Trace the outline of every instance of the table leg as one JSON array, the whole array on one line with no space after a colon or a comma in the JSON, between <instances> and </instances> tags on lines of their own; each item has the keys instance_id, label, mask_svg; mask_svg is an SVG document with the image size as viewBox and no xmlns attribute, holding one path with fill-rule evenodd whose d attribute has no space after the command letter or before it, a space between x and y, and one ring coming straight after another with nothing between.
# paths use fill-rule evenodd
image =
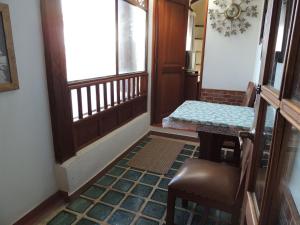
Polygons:
<instances>
[{"instance_id":1,"label":"table leg","mask_svg":"<svg viewBox=\"0 0 300 225\"><path fill-rule=\"evenodd\" d=\"M221 160L221 151L223 143L223 137L222 135L205 132L199 131L198 134L200 141L200 147L199 158L217 162L220 162Z\"/></svg>"}]
</instances>

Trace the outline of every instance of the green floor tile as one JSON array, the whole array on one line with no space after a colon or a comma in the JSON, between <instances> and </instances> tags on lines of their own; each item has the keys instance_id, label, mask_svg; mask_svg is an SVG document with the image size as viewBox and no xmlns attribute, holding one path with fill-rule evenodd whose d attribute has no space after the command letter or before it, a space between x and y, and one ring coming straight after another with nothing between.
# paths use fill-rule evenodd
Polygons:
<instances>
[{"instance_id":1,"label":"green floor tile","mask_svg":"<svg viewBox=\"0 0 300 225\"><path fill-rule=\"evenodd\" d=\"M125 192L129 191L129 190L134 184L134 182L122 179L118 180L113 186L113 188L123 192Z\"/></svg>"},{"instance_id":2,"label":"green floor tile","mask_svg":"<svg viewBox=\"0 0 300 225\"><path fill-rule=\"evenodd\" d=\"M128 159L132 159L135 155L135 153L130 153L125 157Z\"/></svg>"},{"instance_id":3,"label":"green floor tile","mask_svg":"<svg viewBox=\"0 0 300 225\"><path fill-rule=\"evenodd\" d=\"M167 174L164 175L169 178L173 178L177 172L176 170L170 169Z\"/></svg>"},{"instance_id":4,"label":"green floor tile","mask_svg":"<svg viewBox=\"0 0 300 225\"><path fill-rule=\"evenodd\" d=\"M152 220L142 217L138 218L138 219L136 223L136 225L159 225L159 222Z\"/></svg>"},{"instance_id":5,"label":"green floor tile","mask_svg":"<svg viewBox=\"0 0 300 225\"><path fill-rule=\"evenodd\" d=\"M100 224L84 218L80 219L76 224L77 225L100 225Z\"/></svg>"},{"instance_id":6,"label":"green floor tile","mask_svg":"<svg viewBox=\"0 0 300 225\"><path fill-rule=\"evenodd\" d=\"M171 179L167 178L162 178L160 182L159 183L158 187L159 187L163 189L168 189L168 184L170 183Z\"/></svg>"},{"instance_id":7,"label":"green floor tile","mask_svg":"<svg viewBox=\"0 0 300 225\"><path fill-rule=\"evenodd\" d=\"M186 211L175 209L175 214L174 218L175 224L187 224L188 221L190 216L190 213Z\"/></svg>"},{"instance_id":8,"label":"green floor tile","mask_svg":"<svg viewBox=\"0 0 300 225\"><path fill-rule=\"evenodd\" d=\"M193 151L185 149L184 149L179 153L181 154L191 156L193 153Z\"/></svg>"},{"instance_id":9,"label":"green floor tile","mask_svg":"<svg viewBox=\"0 0 300 225\"><path fill-rule=\"evenodd\" d=\"M99 198L105 191L105 189L100 187L94 186L92 186L86 190L82 195L90 198L95 199Z\"/></svg>"},{"instance_id":10,"label":"green floor tile","mask_svg":"<svg viewBox=\"0 0 300 225\"><path fill-rule=\"evenodd\" d=\"M179 162L175 161L172 165L172 167L170 168L177 170L184 164L181 162Z\"/></svg>"},{"instance_id":11,"label":"green floor tile","mask_svg":"<svg viewBox=\"0 0 300 225\"><path fill-rule=\"evenodd\" d=\"M99 203L98 202L89 212L88 210L87 216L101 221L105 220L112 211L113 209L112 207Z\"/></svg>"},{"instance_id":12,"label":"green floor tile","mask_svg":"<svg viewBox=\"0 0 300 225\"><path fill-rule=\"evenodd\" d=\"M125 178L130 180L137 181L140 177L142 174L142 172L140 172L132 170L128 170L123 176Z\"/></svg>"},{"instance_id":13,"label":"green floor tile","mask_svg":"<svg viewBox=\"0 0 300 225\"><path fill-rule=\"evenodd\" d=\"M104 176L97 181L96 183L103 186L110 186L116 179L117 178L107 175Z\"/></svg>"},{"instance_id":14,"label":"green floor tile","mask_svg":"<svg viewBox=\"0 0 300 225\"><path fill-rule=\"evenodd\" d=\"M176 159L178 161L183 162L189 158L191 157L179 154Z\"/></svg>"},{"instance_id":15,"label":"green floor tile","mask_svg":"<svg viewBox=\"0 0 300 225\"><path fill-rule=\"evenodd\" d=\"M47 223L47 225L71 225L76 219L76 215L70 213L65 211L62 211L56 215L52 220Z\"/></svg>"},{"instance_id":16,"label":"green floor tile","mask_svg":"<svg viewBox=\"0 0 300 225\"><path fill-rule=\"evenodd\" d=\"M117 177L121 175L125 170L124 168L116 167L117 166L114 167L107 173L114 176L118 176Z\"/></svg>"},{"instance_id":17,"label":"green floor tile","mask_svg":"<svg viewBox=\"0 0 300 225\"><path fill-rule=\"evenodd\" d=\"M139 196L144 197L148 197L151 192L153 188L149 186L140 184L139 184L130 192L132 193Z\"/></svg>"},{"instance_id":18,"label":"green floor tile","mask_svg":"<svg viewBox=\"0 0 300 225\"><path fill-rule=\"evenodd\" d=\"M141 178L140 182L143 183L150 185L154 185L152 186L156 185L157 181L158 183L159 177L151 174L146 174Z\"/></svg>"},{"instance_id":19,"label":"green floor tile","mask_svg":"<svg viewBox=\"0 0 300 225\"><path fill-rule=\"evenodd\" d=\"M105 194L101 200L102 201L106 203L108 203L112 205L116 205L120 203L120 202L123 198L126 195L122 193L115 191L111 190L109 191Z\"/></svg>"},{"instance_id":20,"label":"green floor tile","mask_svg":"<svg viewBox=\"0 0 300 225\"><path fill-rule=\"evenodd\" d=\"M175 206L178 208L183 208L182 201L182 199L180 198L176 198ZM195 207L195 203L194 203L190 201L188 201L188 208L186 209L191 210Z\"/></svg>"},{"instance_id":21,"label":"green floor tile","mask_svg":"<svg viewBox=\"0 0 300 225\"><path fill-rule=\"evenodd\" d=\"M130 225L135 216L134 214L121 210L117 210L111 217L108 221L108 224L113 225Z\"/></svg>"},{"instance_id":22,"label":"green floor tile","mask_svg":"<svg viewBox=\"0 0 300 225\"><path fill-rule=\"evenodd\" d=\"M92 201L88 200L84 198L79 197L79 198L76 199L71 202L67 207L69 209L76 212L81 213L85 212L88 207L92 204Z\"/></svg>"},{"instance_id":23,"label":"green floor tile","mask_svg":"<svg viewBox=\"0 0 300 225\"><path fill-rule=\"evenodd\" d=\"M143 214L147 216L152 217L158 219L162 219L163 216L166 209L166 206L153 202L149 201L145 207L142 213Z\"/></svg>"},{"instance_id":24,"label":"green floor tile","mask_svg":"<svg viewBox=\"0 0 300 225\"><path fill-rule=\"evenodd\" d=\"M187 144L185 144L184 147L184 149L188 149L191 150L195 149L196 146Z\"/></svg>"},{"instance_id":25,"label":"green floor tile","mask_svg":"<svg viewBox=\"0 0 300 225\"><path fill-rule=\"evenodd\" d=\"M121 205L122 208L132 211L136 212L140 210L144 202L145 201L141 198L132 196L128 196L123 202Z\"/></svg>"},{"instance_id":26,"label":"green floor tile","mask_svg":"<svg viewBox=\"0 0 300 225\"><path fill-rule=\"evenodd\" d=\"M128 167L128 162L130 161L126 159L122 159L116 164L119 166L124 167Z\"/></svg>"},{"instance_id":27,"label":"green floor tile","mask_svg":"<svg viewBox=\"0 0 300 225\"><path fill-rule=\"evenodd\" d=\"M151 197L151 199L162 203L167 203L167 200L168 196L167 191L159 189L156 189Z\"/></svg>"}]
</instances>

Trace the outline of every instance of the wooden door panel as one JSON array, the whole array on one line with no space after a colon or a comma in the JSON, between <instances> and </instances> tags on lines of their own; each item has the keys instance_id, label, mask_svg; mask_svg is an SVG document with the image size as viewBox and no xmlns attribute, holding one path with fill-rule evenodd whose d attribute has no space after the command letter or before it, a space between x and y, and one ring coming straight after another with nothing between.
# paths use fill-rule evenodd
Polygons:
<instances>
[{"instance_id":1,"label":"wooden door panel","mask_svg":"<svg viewBox=\"0 0 300 225\"><path fill-rule=\"evenodd\" d=\"M164 117L168 116L175 108L181 104L183 100L181 96L183 95L184 89L182 85L182 78L183 78L182 74L170 73L164 73L163 75L162 73L161 85L164 87L168 87L166 88L162 88L161 92L160 99L163 104L161 104L161 112L162 112L161 116Z\"/></svg>"},{"instance_id":2,"label":"wooden door panel","mask_svg":"<svg viewBox=\"0 0 300 225\"><path fill-rule=\"evenodd\" d=\"M184 101L184 74L183 69L185 65L185 56L186 36L188 9L188 0L160 0L158 3L158 15L157 54L156 63L157 67L156 74L156 88L154 108L155 110L155 122L160 123L163 117L167 116L179 106Z\"/></svg>"}]
</instances>

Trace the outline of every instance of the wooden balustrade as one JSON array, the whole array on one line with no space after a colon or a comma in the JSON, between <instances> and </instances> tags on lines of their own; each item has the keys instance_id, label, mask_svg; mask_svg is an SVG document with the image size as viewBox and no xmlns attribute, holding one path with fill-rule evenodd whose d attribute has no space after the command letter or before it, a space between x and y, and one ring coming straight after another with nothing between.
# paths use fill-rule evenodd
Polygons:
<instances>
[{"instance_id":1,"label":"wooden balustrade","mask_svg":"<svg viewBox=\"0 0 300 225\"><path fill-rule=\"evenodd\" d=\"M73 121L73 133L75 142L75 146L77 150L87 145L115 129L126 123L141 114L147 111L147 84L148 74L145 72L139 73L108 77L92 80L73 82L69 83L68 87L71 94Z\"/></svg>"}]
</instances>

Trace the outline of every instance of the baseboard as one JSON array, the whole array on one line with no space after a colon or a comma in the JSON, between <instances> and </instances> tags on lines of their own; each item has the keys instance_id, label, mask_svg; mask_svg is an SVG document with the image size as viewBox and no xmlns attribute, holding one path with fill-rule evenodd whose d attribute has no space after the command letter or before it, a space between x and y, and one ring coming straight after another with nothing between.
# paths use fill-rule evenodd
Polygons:
<instances>
[{"instance_id":1,"label":"baseboard","mask_svg":"<svg viewBox=\"0 0 300 225\"><path fill-rule=\"evenodd\" d=\"M155 131L150 131L149 134L151 135L155 135L164 137L168 138L177 139L193 142L197 142L198 144L199 140L199 139L195 137L186 136L182 135L167 133Z\"/></svg>"},{"instance_id":2,"label":"baseboard","mask_svg":"<svg viewBox=\"0 0 300 225\"><path fill-rule=\"evenodd\" d=\"M21 218L12 225L32 225L38 216L42 215L49 211L52 207L60 203L60 202L64 202L67 198L67 193L60 191L57 192L48 198L36 207Z\"/></svg>"}]
</instances>

